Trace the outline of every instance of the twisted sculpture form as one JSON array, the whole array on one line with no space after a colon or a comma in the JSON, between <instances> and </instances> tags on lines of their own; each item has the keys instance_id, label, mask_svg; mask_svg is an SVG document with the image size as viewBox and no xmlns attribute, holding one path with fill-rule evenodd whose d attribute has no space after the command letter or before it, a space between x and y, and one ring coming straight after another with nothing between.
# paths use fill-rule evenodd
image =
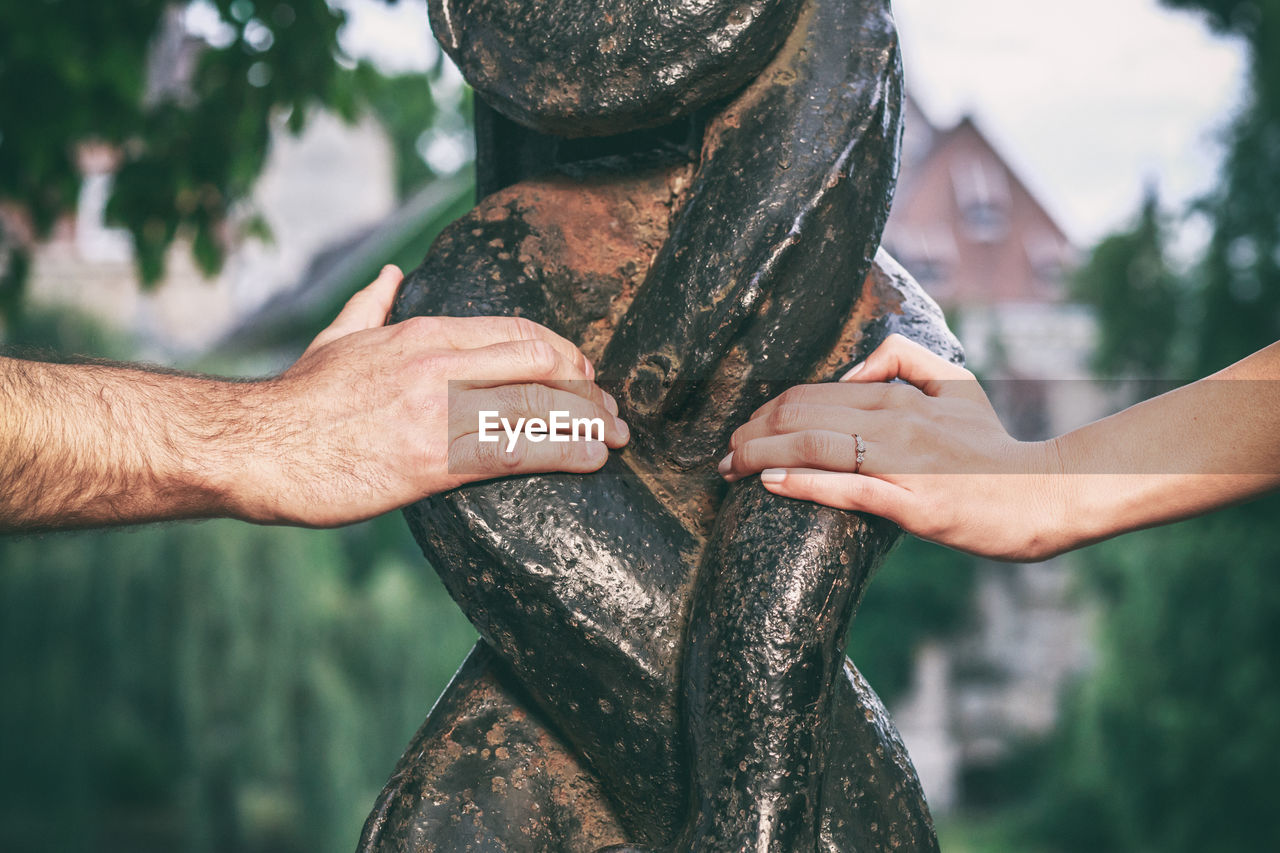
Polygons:
<instances>
[{"instance_id":1,"label":"twisted sculpture form","mask_svg":"<svg viewBox=\"0 0 1280 853\"><path fill-rule=\"evenodd\" d=\"M597 474L520 477L467 487L412 505L405 514L425 553L482 637L404 754L365 825L360 851L591 851L623 843L679 851L935 851L934 831L914 771L882 705L841 652L849 620L874 569L900 532L884 520L772 496L754 479L726 487L714 471L732 430L785 384L829 380L895 330L957 360L960 351L933 303L877 246L891 199L900 133L900 66L887 0L432 0L435 33L476 90L479 205L447 230L401 288L392 320L423 314L515 314L535 319L580 343L619 402L634 439Z\"/></svg>"}]
</instances>

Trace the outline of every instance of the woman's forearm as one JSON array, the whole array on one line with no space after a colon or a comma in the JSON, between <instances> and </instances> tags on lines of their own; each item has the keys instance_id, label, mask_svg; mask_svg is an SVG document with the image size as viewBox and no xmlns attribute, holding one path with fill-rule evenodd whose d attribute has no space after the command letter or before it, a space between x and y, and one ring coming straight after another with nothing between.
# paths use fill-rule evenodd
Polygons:
<instances>
[{"instance_id":1,"label":"woman's forearm","mask_svg":"<svg viewBox=\"0 0 1280 853\"><path fill-rule=\"evenodd\" d=\"M1121 412L1061 436L1055 443L1062 474L1060 497L1076 546L1133 530L1182 519L1249 499L1280 486L1280 344L1275 344L1210 377L1133 406Z\"/></svg>"},{"instance_id":2,"label":"woman's forearm","mask_svg":"<svg viewBox=\"0 0 1280 853\"><path fill-rule=\"evenodd\" d=\"M765 487L777 494L885 516L923 538L983 556L1016 561L1038 560L1121 533L1200 514L1280 488L1280 344L1273 345L1217 374L1046 442L1019 442L1007 434L975 376L903 338L891 336L841 383L794 387L758 411L734 435L720 473L732 480L760 472Z\"/></svg>"}]
</instances>

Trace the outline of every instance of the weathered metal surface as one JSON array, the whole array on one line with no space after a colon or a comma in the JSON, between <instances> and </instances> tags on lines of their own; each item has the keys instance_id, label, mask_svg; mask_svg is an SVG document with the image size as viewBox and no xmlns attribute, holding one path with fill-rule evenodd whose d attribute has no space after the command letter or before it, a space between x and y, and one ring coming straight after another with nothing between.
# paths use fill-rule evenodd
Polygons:
<instances>
[{"instance_id":1,"label":"weathered metal surface","mask_svg":"<svg viewBox=\"0 0 1280 853\"><path fill-rule=\"evenodd\" d=\"M779 501L754 479L735 487L722 509L700 571L701 585L691 617L684 677L693 779L693 818L676 848L689 851L772 850L830 850L887 849L892 838L908 850L933 850L932 827L904 756L884 767L865 749L844 755L832 738L892 740L864 719L853 719L834 698L841 687L866 685L839 679L845 662L842 650L852 612L879 561L900 535L889 522L795 501ZM852 777L873 792L859 814L845 789L830 786L827 769L855 770ZM897 816L884 813L900 797L903 810ZM857 704L878 704L867 690ZM859 833L873 848L854 846Z\"/></svg>"},{"instance_id":2,"label":"weathered metal surface","mask_svg":"<svg viewBox=\"0 0 1280 853\"><path fill-rule=\"evenodd\" d=\"M578 340L613 387L633 431L633 443L595 475L522 477L471 486L421 502L405 511L416 538L483 640L425 724L372 814L359 849L585 850L622 842L685 850L935 850L931 821L909 760L878 700L840 653L847 624L876 565L899 532L882 520L771 496L753 480L726 487L714 471L730 433L750 411L790 383L827 380L896 330L956 359L960 351L933 304L887 255L871 263L892 191L899 129L897 49L887 5L879 0L808 0L770 65L731 103L665 128L579 143L548 137L484 110L477 123L480 185L495 192L447 230L400 290L392 320L419 314L520 314ZM544 743L550 757L542 766L521 751L527 790L511 787L510 757L476 759L495 730L524 746ZM505 685L502 701L475 698L480 685ZM536 790L578 792L552 804ZM520 715L516 728L493 728L504 715ZM452 816L466 813L466 849Z\"/></svg>"},{"instance_id":3,"label":"weathered metal surface","mask_svg":"<svg viewBox=\"0 0 1280 853\"><path fill-rule=\"evenodd\" d=\"M430 716L413 739L367 820L360 847L378 843L375 849L408 850L417 853L461 853L465 851L592 850L619 842L624 836L606 795L578 756L542 718L516 678L488 647L480 645L472 651Z\"/></svg>"},{"instance_id":4,"label":"weathered metal surface","mask_svg":"<svg viewBox=\"0 0 1280 853\"><path fill-rule=\"evenodd\" d=\"M467 487L411 507L406 514L415 533L449 590L488 643L498 650L588 761L614 781L624 821L651 830L644 840L667 838L676 830L686 773L675 728L678 674L689 593L689 566L697 555L698 542L621 459L615 457L597 475L514 478ZM393 311L395 318L415 314L521 314L565 331L589 329L607 339L613 315L624 311L653 251L667 235L668 202L678 189L682 167L635 170L611 163L516 185L491 197L441 235L427 263L409 276ZM570 252L570 241L601 235L589 251Z\"/></svg>"},{"instance_id":5,"label":"weathered metal surface","mask_svg":"<svg viewBox=\"0 0 1280 853\"><path fill-rule=\"evenodd\" d=\"M886 3L833 1L806 3L786 45L753 84L708 123L690 204L655 263L650 279L606 353L604 371L624 377L622 394L641 425L665 423L687 402L695 380L714 379L744 389L759 381L788 381L807 374L817 353L826 352L859 295L847 282L861 282L870 265L889 209L898 160L901 80L896 35ZM728 432L749 412L721 411Z\"/></svg>"},{"instance_id":6,"label":"weathered metal surface","mask_svg":"<svg viewBox=\"0 0 1280 853\"><path fill-rule=\"evenodd\" d=\"M790 30L798 5L794 0L474 0L430 0L434 34L480 96L505 115L544 132L565 137L602 136L665 123L734 92L752 80L777 49Z\"/></svg>"}]
</instances>

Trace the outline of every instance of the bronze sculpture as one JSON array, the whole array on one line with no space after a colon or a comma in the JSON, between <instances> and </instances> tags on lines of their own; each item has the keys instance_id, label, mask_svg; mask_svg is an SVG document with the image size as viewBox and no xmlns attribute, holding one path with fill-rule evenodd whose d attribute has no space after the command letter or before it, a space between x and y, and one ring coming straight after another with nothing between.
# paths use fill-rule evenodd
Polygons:
<instances>
[{"instance_id":1,"label":"bronze sculpture","mask_svg":"<svg viewBox=\"0 0 1280 853\"><path fill-rule=\"evenodd\" d=\"M477 100L478 206L446 231L401 288L392 321L419 314L521 314L580 342L617 398L634 437L598 474L514 478L458 489L405 510L416 539L482 637L402 758L366 824L359 850L595 850L622 843L677 850L936 850L931 821L911 764L879 701L841 652L848 622L875 567L900 533L884 520L770 496L754 479L726 487L714 471L732 430L769 397L797 381L828 381L894 330L958 360L960 351L931 301L877 246L892 195L900 133L900 72L896 36L886 0L471 0L432 0L433 28L484 102Z\"/></svg>"}]
</instances>

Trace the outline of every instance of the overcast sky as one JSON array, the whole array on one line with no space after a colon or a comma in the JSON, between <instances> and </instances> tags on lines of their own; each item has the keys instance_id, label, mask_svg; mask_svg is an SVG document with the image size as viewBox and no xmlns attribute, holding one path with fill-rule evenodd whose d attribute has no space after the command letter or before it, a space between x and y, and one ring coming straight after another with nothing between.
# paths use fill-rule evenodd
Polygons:
<instances>
[{"instance_id":1,"label":"overcast sky","mask_svg":"<svg viewBox=\"0 0 1280 853\"><path fill-rule=\"evenodd\" d=\"M1138 207L1145 181L1156 180L1166 201L1176 207L1212 186L1221 156L1216 137L1241 99L1245 58L1240 44L1212 36L1197 15L1164 9L1154 0L895 0L908 83L928 116L944 128L969 112L1082 247L1130 219ZM354 13L343 43L350 52L376 56L388 68L424 68L435 56L423 0L404 0L392 7L373 0L339 0Z\"/></svg>"},{"instance_id":2,"label":"overcast sky","mask_svg":"<svg viewBox=\"0 0 1280 853\"><path fill-rule=\"evenodd\" d=\"M1154 0L1073 0L1061 2L1019 0L896 0L908 83L932 121L946 126L968 111L1060 219L1072 237L1086 245L1131 217L1139 205L1145 182L1155 180L1170 203L1182 203L1213 186L1221 156L1217 138L1242 98L1246 58L1240 43L1211 35L1198 15L1167 10Z\"/></svg>"}]
</instances>

